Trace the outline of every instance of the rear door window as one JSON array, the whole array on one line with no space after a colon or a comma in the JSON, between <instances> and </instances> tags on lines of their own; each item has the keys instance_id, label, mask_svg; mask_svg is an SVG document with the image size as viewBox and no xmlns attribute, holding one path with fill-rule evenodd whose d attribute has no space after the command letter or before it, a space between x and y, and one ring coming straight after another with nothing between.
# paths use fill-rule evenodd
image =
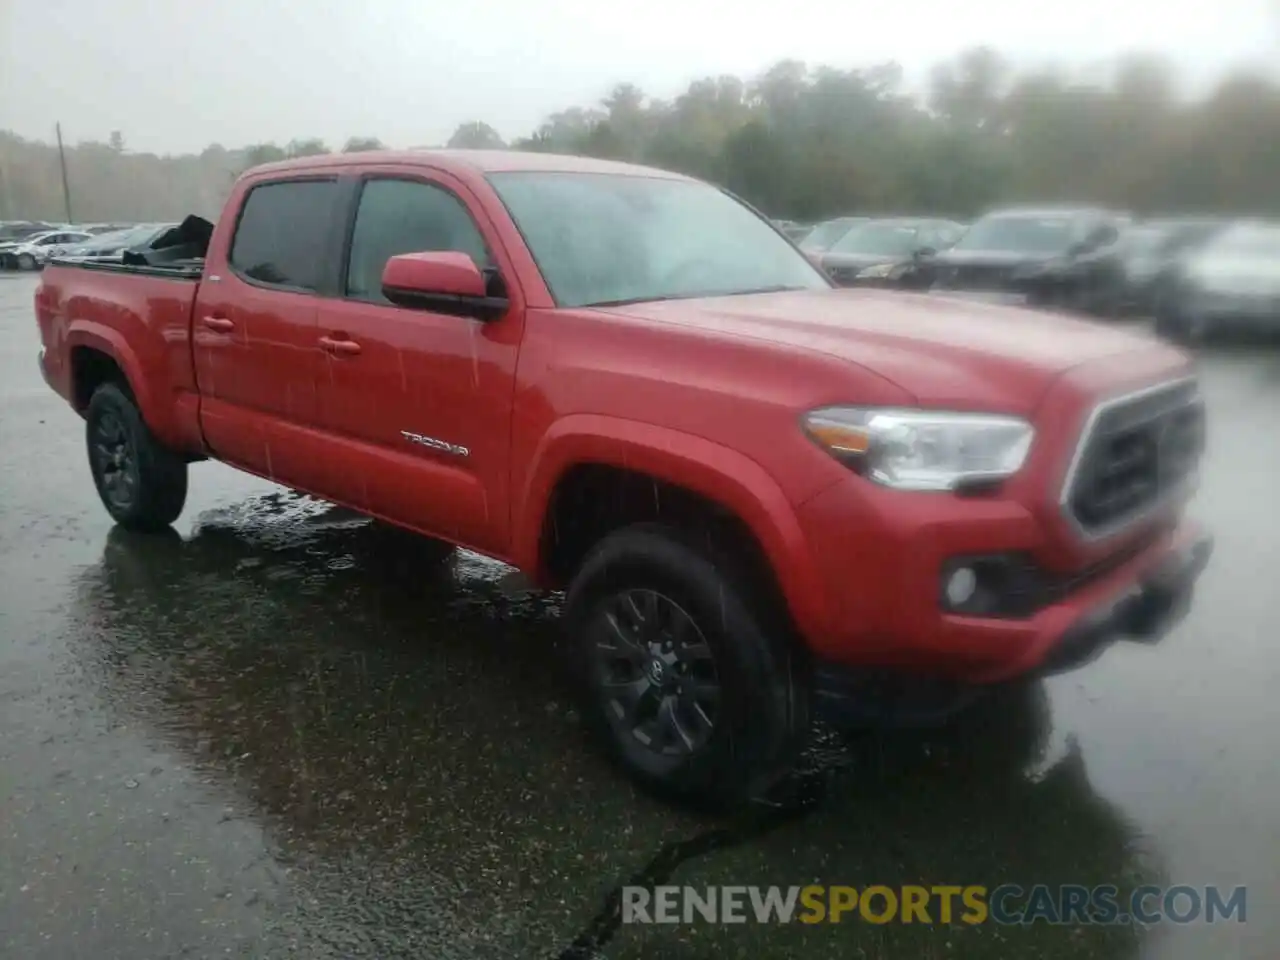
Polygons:
<instances>
[{"instance_id":1,"label":"rear door window","mask_svg":"<svg viewBox=\"0 0 1280 960\"><path fill-rule=\"evenodd\" d=\"M240 275L258 283L311 291L316 290L320 282L329 247L338 187L333 180L298 180L264 184L253 187L246 197L233 240L229 258L231 267Z\"/></svg>"}]
</instances>

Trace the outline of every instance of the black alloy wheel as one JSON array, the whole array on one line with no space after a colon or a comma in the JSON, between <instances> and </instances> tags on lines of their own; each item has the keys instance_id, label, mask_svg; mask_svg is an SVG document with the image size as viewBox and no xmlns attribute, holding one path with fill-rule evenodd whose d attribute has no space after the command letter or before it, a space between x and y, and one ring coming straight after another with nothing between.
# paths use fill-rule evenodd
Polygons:
<instances>
[{"instance_id":1,"label":"black alloy wheel","mask_svg":"<svg viewBox=\"0 0 1280 960\"><path fill-rule=\"evenodd\" d=\"M628 737L656 754L675 757L691 755L706 745L713 733L720 707L721 691L713 651L689 613L667 595L645 587L619 590L598 606L590 628L598 694L617 736Z\"/></svg>"},{"instance_id":2,"label":"black alloy wheel","mask_svg":"<svg viewBox=\"0 0 1280 960\"><path fill-rule=\"evenodd\" d=\"M92 459L92 468L98 478L102 495L109 507L122 511L128 511L134 503L139 485L138 455L129 432L117 411L105 410L92 426L90 438L90 455Z\"/></svg>"},{"instance_id":3,"label":"black alloy wheel","mask_svg":"<svg viewBox=\"0 0 1280 960\"><path fill-rule=\"evenodd\" d=\"M165 446L152 434L127 387L115 382L107 382L96 388L85 412L86 426L85 440L91 473L103 504L116 522L130 529L156 531L168 527L181 513L187 495L188 469L186 460Z\"/></svg>"}]
</instances>

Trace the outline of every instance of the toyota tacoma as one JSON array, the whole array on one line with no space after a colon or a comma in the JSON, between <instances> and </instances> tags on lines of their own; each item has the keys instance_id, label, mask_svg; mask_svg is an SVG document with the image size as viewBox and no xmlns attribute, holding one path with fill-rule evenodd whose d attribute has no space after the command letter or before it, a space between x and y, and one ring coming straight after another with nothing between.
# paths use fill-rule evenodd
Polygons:
<instances>
[{"instance_id":1,"label":"toyota tacoma","mask_svg":"<svg viewBox=\"0 0 1280 960\"><path fill-rule=\"evenodd\" d=\"M1188 355L1158 340L1037 311L880 289L840 290L764 216L715 186L663 171L605 161L505 151L434 151L322 156L260 166L240 176L218 223L169 255L141 254L123 263L52 262L34 294L44 379L84 418L88 465L101 500L116 523L147 532L171 524L184 508L190 463L213 459L421 534L513 564L536 586L566 591L561 617L584 718L609 753L639 782L683 798L730 803L759 793L786 771L815 714L858 715L869 705L893 715L963 702L971 692L1084 662L1120 636L1157 637L1178 619L1212 541L1182 514L1194 488L1204 439L1204 405Z\"/></svg>"}]
</instances>

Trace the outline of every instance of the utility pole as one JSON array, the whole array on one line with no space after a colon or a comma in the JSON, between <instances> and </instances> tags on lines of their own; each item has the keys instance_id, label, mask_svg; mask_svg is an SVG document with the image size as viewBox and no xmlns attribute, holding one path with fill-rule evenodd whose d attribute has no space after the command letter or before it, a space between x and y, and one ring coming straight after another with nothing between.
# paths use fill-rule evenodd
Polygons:
<instances>
[{"instance_id":1,"label":"utility pole","mask_svg":"<svg viewBox=\"0 0 1280 960\"><path fill-rule=\"evenodd\" d=\"M9 195L9 181L8 154L7 147L0 147L0 220L9 219L12 215L10 209L11 205Z\"/></svg>"},{"instance_id":2,"label":"utility pole","mask_svg":"<svg viewBox=\"0 0 1280 960\"><path fill-rule=\"evenodd\" d=\"M56 124L56 132L61 172L66 220L68 224L73 223L71 201L63 141L60 122Z\"/></svg>"}]
</instances>

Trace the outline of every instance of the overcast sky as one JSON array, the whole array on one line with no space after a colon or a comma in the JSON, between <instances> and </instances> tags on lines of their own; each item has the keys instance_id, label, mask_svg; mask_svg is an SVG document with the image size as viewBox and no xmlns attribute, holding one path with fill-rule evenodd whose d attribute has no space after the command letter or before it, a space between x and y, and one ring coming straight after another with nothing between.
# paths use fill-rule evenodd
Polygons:
<instances>
[{"instance_id":1,"label":"overcast sky","mask_svg":"<svg viewBox=\"0 0 1280 960\"><path fill-rule=\"evenodd\" d=\"M374 135L397 147L443 142L460 122L482 118L508 138L528 133L551 110L595 102L617 81L630 80L653 96L671 97L696 77L724 73L752 76L783 57L847 67L896 60L915 78L964 47L985 43L1024 61L1096 62L1135 47L1171 56L1201 85L1238 62L1280 65L1280 0L1060 0L1042 5L1026 0L652 0L636 4L600 0L127 0L0 0L0 128L48 140L58 119L68 140L101 139L120 129L129 148L169 153L317 135L337 147L350 135Z\"/></svg>"}]
</instances>

